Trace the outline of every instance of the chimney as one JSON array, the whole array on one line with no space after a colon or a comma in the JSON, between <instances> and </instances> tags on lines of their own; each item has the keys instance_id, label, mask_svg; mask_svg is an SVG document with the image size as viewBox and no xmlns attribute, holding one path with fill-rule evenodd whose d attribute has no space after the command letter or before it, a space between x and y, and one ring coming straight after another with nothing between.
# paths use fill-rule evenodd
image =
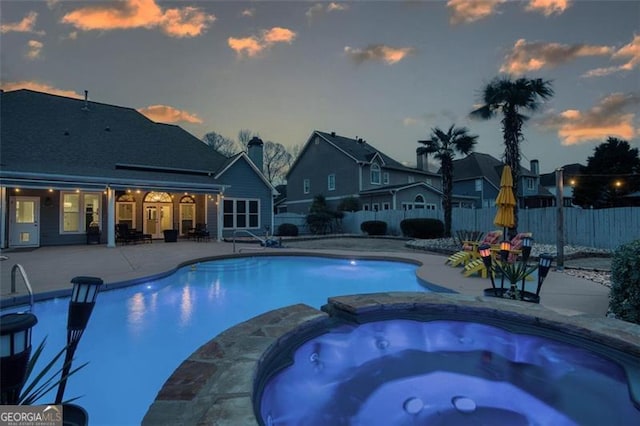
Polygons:
<instances>
[{"instance_id":1,"label":"chimney","mask_svg":"<svg viewBox=\"0 0 640 426\"><path fill-rule=\"evenodd\" d=\"M264 144L262 140L256 136L255 136L248 142L247 146L248 154L249 158L254 164L262 173L263 170L263 146Z\"/></svg>"},{"instance_id":2,"label":"chimney","mask_svg":"<svg viewBox=\"0 0 640 426\"><path fill-rule=\"evenodd\" d=\"M84 100L84 105L82 109L84 111L89 111L88 102L88 92L86 89L84 92L85 95Z\"/></svg>"},{"instance_id":3,"label":"chimney","mask_svg":"<svg viewBox=\"0 0 640 426\"><path fill-rule=\"evenodd\" d=\"M416 149L416 168L419 170L425 171L429 171L428 162L428 155L425 153L423 153L423 148L420 147Z\"/></svg>"},{"instance_id":4,"label":"chimney","mask_svg":"<svg viewBox=\"0 0 640 426\"><path fill-rule=\"evenodd\" d=\"M335 131L332 131L331 134L332 137L335 137L336 135Z\"/></svg>"},{"instance_id":5,"label":"chimney","mask_svg":"<svg viewBox=\"0 0 640 426\"><path fill-rule=\"evenodd\" d=\"M535 159L530 161L530 169L533 174L537 176L539 175L539 161Z\"/></svg>"}]
</instances>

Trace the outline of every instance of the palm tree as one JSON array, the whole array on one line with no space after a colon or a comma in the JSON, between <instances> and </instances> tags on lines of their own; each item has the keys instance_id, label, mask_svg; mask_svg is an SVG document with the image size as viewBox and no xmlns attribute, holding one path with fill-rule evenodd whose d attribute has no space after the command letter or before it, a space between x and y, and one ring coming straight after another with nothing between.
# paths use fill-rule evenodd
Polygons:
<instances>
[{"instance_id":1,"label":"palm tree","mask_svg":"<svg viewBox=\"0 0 640 426\"><path fill-rule=\"evenodd\" d=\"M441 165L441 169L443 190L443 201L445 233L445 237L451 237L452 190L453 170L453 160L456 152L466 155L470 153L477 141L478 135L468 135L468 129L461 127L456 128L453 124L446 133L438 127L432 128L432 133L429 140L421 140L417 142L425 146L417 149L417 154L434 154L434 158L438 159Z\"/></svg>"},{"instance_id":2,"label":"palm tree","mask_svg":"<svg viewBox=\"0 0 640 426\"><path fill-rule=\"evenodd\" d=\"M554 93L549 80L520 78L513 80L509 77L496 77L482 91L482 106L471 112L471 116L485 120L490 119L499 114L503 117L501 122L505 148L504 159L506 164L510 166L513 174L514 192L517 198L520 172L520 142L524 139L522 129L524 122L529 118L522 114L522 110L534 112L541 106L540 101L550 98ZM515 215L515 225L510 232L516 234L518 221L516 204Z\"/></svg>"}]
</instances>

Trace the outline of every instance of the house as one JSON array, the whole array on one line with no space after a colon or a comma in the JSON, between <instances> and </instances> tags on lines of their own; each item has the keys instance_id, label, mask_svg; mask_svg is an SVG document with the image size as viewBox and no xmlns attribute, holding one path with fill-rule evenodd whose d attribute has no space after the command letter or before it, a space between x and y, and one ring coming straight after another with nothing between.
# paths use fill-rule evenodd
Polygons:
<instances>
[{"instance_id":1,"label":"house","mask_svg":"<svg viewBox=\"0 0 640 426\"><path fill-rule=\"evenodd\" d=\"M575 177L580 175L584 166L578 163L573 163L562 166L563 172L563 206L569 207L573 206L573 190L575 182ZM556 172L553 172L540 175L540 184L550 192L555 198L557 189Z\"/></svg>"},{"instance_id":2,"label":"house","mask_svg":"<svg viewBox=\"0 0 640 426\"><path fill-rule=\"evenodd\" d=\"M418 168L408 167L391 158L360 138L350 138L316 130L312 132L287 174L286 208L289 213L306 214L315 196L320 195L324 196L330 208L337 209L343 200L354 197L358 199L362 210L386 210L423 208L434 210L441 209L441 176L427 169L427 162L424 156L418 157Z\"/></svg>"},{"instance_id":3,"label":"house","mask_svg":"<svg viewBox=\"0 0 640 426\"><path fill-rule=\"evenodd\" d=\"M504 163L489 154L474 152L464 158L453 161L453 193L457 195L473 196L476 200L475 208L493 207L500 188L501 175ZM553 194L539 184L539 169L537 160L531 160L531 171L521 166L517 198L520 207L542 207L552 205L553 201Z\"/></svg>"},{"instance_id":4,"label":"house","mask_svg":"<svg viewBox=\"0 0 640 426\"><path fill-rule=\"evenodd\" d=\"M174 229L184 237L197 224L206 224L211 235L221 239L239 229L260 232L267 226L273 227L273 196L277 194L261 172L261 144L250 148L249 155L242 153L230 158L223 156L178 126L156 123L131 108L89 101L87 91L84 100L59 96L24 89L2 93L0 100L1 124L0 139L0 243L2 248L11 247L80 244L89 241L88 235L99 229L97 241L115 247L115 224L125 224L153 238L163 238L163 230Z\"/></svg>"}]
</instances>

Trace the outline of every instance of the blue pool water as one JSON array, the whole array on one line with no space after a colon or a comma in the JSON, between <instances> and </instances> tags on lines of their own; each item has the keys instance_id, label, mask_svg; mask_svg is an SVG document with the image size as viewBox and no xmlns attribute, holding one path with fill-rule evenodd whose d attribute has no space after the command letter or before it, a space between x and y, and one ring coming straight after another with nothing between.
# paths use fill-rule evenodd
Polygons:
<instances>
[{"instance_id":1,"label":"blue pool water","mask_svg":"<svg viewBox=\"0 0 640 426\"><path fill-rule=\"evenodd\" d=\"M427 291L416 277L416 265L400 262L276 256L239 258L208 262L182 268L170 276L131 287L100 293L91 319L75 355L74 366L89 362L85 368L69 379L64 398L83 396L75 402L88 410L91 425L134 425L139 424L162 385L179 364L200 346L227 328L270 310L302 302L316 308L326 303L328 297L348 294L393 291ZM65 345L68 297L36 303L33 311L39 321L33 331L33 347L47 335L46 361ZM45 403L55 395L40 401Z\"/></svg>"}]
</instances>

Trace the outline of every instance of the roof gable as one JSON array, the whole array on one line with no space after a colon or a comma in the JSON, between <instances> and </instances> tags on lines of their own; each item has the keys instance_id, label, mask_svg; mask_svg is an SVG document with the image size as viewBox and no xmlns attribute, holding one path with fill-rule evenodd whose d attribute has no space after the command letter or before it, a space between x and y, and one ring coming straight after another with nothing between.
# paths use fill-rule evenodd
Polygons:
<instances>
[{"instance_id":1,"label":"roof gable","mask_svg":"<svg viewBox=\"0 0 640 426\"><path fill-rule=\"evenodd\" d=\"M223 174L229 170L239 161L245 161L251 168L269 188L274 196L280 194L275 187L269 182L265 176L255 165L249 158L245 152L240 152L227 160L222 166L215 176L216 179L220 178Z\"/></svg>"}]
</instances>

